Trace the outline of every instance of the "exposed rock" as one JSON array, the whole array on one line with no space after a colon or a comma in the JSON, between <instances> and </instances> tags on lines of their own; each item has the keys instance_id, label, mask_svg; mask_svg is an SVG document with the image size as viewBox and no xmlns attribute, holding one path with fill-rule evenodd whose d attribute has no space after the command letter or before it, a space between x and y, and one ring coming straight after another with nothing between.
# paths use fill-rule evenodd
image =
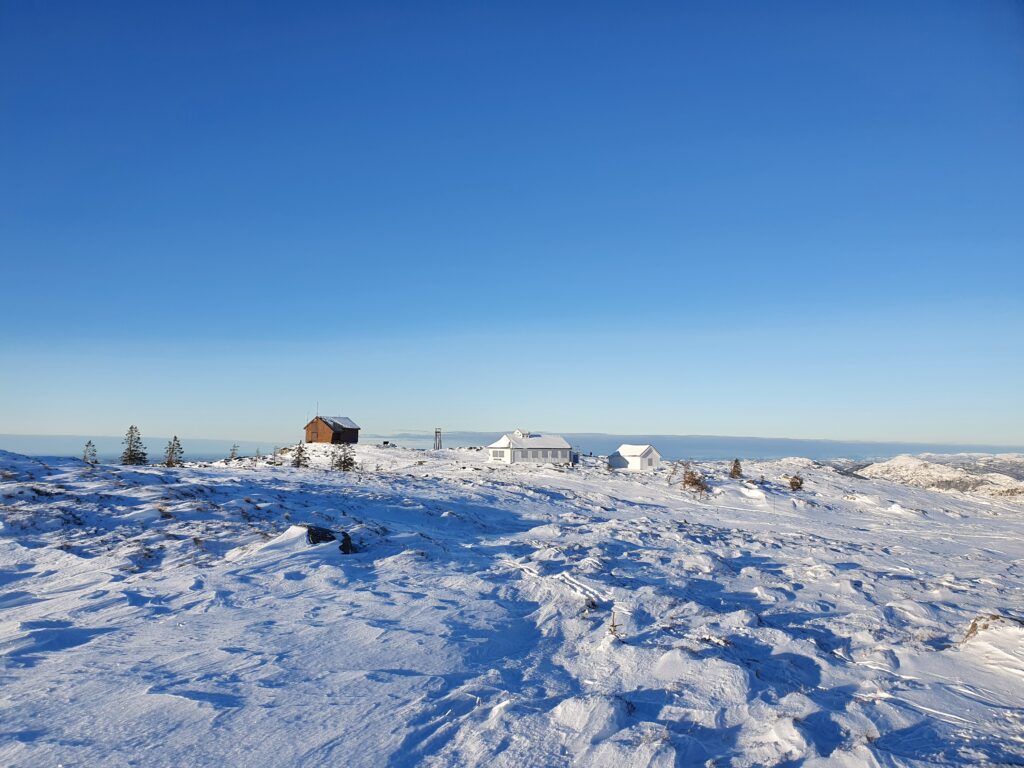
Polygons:
<instances>
[{"instance_id":1,"label":"exposed rock","mask_svg":"<svg viewBox=\"0 0 1024 768\"><path fill-rule=\"evenodd\" d=\"M1024 620L1004 615L996 614L984 614L973 619L964 638L964 643L981 632L987 630L992 627L1002 625L1024 628Z\"/></svg>"},{"instance_id":2,"label":"exposed rock","mask_svg":"<svg viewBox=\"0 0 1024 768\"><path fill-rule=\"evenodd\" d=\"M350 554L354 552L355 548L350 536L347 532L341 532L341 543L339 547L340 551L344 554Z\"/></svg>"},{"instance_id":3,"label":"exposed rock","mask_svg":"<svg viewBox=\"0 0 1024 768\"><path fill-rule=\"evenodd\" d=\"M306 539L308 544L313 545L333 541L337 539L333 532L328 529L322 527L309 525L307 529ZM347 539L347 534L342 535Z\"/></svg>"}]
</instances>

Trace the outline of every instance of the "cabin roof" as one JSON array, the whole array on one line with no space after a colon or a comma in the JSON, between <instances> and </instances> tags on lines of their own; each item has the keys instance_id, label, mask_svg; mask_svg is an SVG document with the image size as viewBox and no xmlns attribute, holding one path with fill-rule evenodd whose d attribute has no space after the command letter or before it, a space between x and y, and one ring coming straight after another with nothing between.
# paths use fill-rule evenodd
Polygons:
<instances>
[{"instance_id":1,"label":"cabin roof","mask_svg":"<svg viewBox=\"0 0 1024 768\"><path fill-rule=\"evenodd\" d=\"M326 423L333 430L338 431L344 429L354 429L359 431L360 427L348 417L342 416L318 416L313 421L318 418Z\"/></svg>"},{"instance_id":2,"label":"cabin roof","mask_svg":"<svg viewBox=\"0 0 1024 768\"><path fill-rule=\"evenodd\" d=\"M653 445L649 444L622 444L615 453L624 457L644 457L648 452L652 451L657 452Z\"/></svg>"},{"instance_id":3,"label":"cabin roof","mask_svg":"<svg viewBox=\"0 0 1024 768\"><path fill-rule=\"evenodd\" d=\"M492 448L569 449L570 445L565 439L557 435L544 435L528 433L517 430L516 432L506 434L487 447Z\"/></svg>"}]
</instances>

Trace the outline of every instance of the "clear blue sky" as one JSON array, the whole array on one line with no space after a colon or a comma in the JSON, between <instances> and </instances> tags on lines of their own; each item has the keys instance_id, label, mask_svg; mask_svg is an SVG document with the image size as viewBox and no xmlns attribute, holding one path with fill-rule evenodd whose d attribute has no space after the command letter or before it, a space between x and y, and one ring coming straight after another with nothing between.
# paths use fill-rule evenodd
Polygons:
<instances>
[{"instance_id":1,"label":"clear blue sky","mask_svg":"<svg viewBox=\"0 0 1024 768\"><path fill-rule=\"evenodd\" d=\"M118 434L133 421L150 434L275 439L294 437L312 408L350 415L370 431L530 427L560 430L1023 443L1024 434L1024 3L997 0L708 3L262 3L12 2L0 4L0 244L3 314L0 330L0 432Z\"/></svg>"}]
</instances>

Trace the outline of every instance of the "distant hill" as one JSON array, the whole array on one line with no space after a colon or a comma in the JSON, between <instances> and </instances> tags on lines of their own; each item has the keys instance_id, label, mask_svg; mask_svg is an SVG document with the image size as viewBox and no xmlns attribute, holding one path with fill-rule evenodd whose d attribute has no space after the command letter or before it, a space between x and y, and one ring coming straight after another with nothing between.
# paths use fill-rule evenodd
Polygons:
<instances>
[{"instance_id":1,"label":"distant hill","mask_svg":"<svg viewBox=\"0 0 1024 768\"><path fill-rule=\"evenodd\" d=\"M886 461L872 464L857 470L859 475L870 478L886 480L913 487L933 490L954 491L991 496L1024 496L1024 483L1009 475L1000 472L984 471L994 457L975 456L973 460L969 460L966 455L954 456L943 456L929 455L932 461L913 456L903 455ZM1002 463L991 462L1001 466L1011 463L1013 471L1024 471L1024 457L1020 457L1019 466L1004 455Z\"/></svg>"}]
</instances>

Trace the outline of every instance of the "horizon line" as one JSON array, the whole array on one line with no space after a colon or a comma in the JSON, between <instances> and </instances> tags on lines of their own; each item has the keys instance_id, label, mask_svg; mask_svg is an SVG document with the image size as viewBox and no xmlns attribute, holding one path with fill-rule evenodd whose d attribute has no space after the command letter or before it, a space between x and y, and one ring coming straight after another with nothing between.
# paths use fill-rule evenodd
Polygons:
<instances>
[{"instance_id":1,"label":"horizon line","mask_svg":"<svg viewBox=\"0 0 1024 768\"><path fill-rule=\"evenodd\" d=\"M1013 452L1024 451L1024 444L984 443L985 442L952 440L946 441L901 439L897 440L790 437L742 435L658 433L628 432L615 433L594 432L547 431L548 434L560 434L583 437L632 437L665 438L718 439L834 443L869 445L947 446L1007 449ZM0 437L23 438L69 438L90 439L94 438L123 439L124 435L63 433L0 433ZM282 444L293 444L286 440L268 440L226 437L192 437L182 434L179 439L192 441ZM407 437L428 439L433 437L433 431L419 431L407 430L388 433L368 432L362 437L379 438ZM456 435L502 435L508 430L443 430L441 434ZM169 439L174 436L155 435L144 439Z\"/></svg>"}]
</instances>

